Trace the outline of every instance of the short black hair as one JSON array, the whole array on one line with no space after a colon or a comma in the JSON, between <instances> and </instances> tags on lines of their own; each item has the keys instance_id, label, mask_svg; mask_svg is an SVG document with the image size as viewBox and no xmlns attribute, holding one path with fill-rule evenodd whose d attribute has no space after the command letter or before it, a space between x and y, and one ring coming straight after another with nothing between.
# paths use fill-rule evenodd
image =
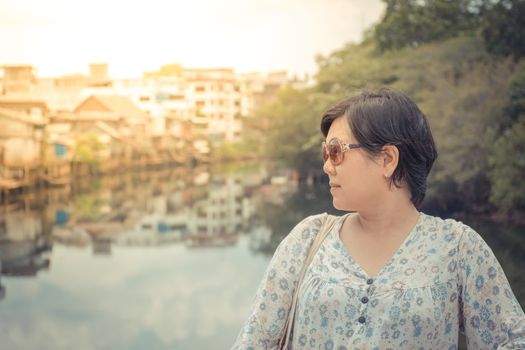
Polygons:
<instances>
[{"instance_id":1,"label":"short black hair","mask_svg":"<svg viewBox=\"0 0 525 350\"><path fill-rule=\"evenodd\" d=\"M401 92L388 89L382 89L376 92L364 91L358 95L341 101L327 110L321 119L321 131L326 138L330 127L334 120L344 116L356 140L370 156L374 157L380 154L384 145L395 145L399 151L399 162L391 178L391 184L400 187L403 181L408 185L411 192L411 200L417 208L425 197L427 187L426 180L428 175L437 156L437 151L427 118L410 98Z\"/></svg>"}]
</instances>

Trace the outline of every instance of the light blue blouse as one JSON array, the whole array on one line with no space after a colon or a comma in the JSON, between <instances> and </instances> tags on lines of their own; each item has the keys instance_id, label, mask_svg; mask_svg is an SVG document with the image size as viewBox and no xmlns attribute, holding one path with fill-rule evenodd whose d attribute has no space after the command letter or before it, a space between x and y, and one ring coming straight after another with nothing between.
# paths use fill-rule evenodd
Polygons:
<instances>
[{"instance_id":1,"label":"light blue blouse","mask_svg":"<svg viewBox=\"0 0 525 350\"><path fill-rule=\"evenodd\" d=\"M458 329L465 333L469 349L525 349L525 315L514 295L501 267L490 248L476 232L466 225L451 219L446 220L420 213L417 223L397 251L373 279L351 257L338 236L345 216L339 217L308 268L300 289L291 344L291 349L370 349L377 350L400 349L457 349ZM322 223L320 214L301 221L279 245L266 271L256 294L252 309L232 349L275 349L284 330L299 272L312 242Z\"/></svg>"}]
</instances>

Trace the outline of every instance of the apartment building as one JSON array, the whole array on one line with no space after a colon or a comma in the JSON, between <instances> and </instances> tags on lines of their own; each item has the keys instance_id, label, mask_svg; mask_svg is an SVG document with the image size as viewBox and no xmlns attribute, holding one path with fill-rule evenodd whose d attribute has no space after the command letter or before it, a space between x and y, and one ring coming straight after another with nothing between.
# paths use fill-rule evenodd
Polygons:
<instances>
[{"instance_id":1,"label":"apartment building","mask_svg":"<svg viewBox=\"0 0 525 350\"><path fill-rule=\"evenodd\" d=\"M208 121L208 136L212 144L219 144L225 141L230 142L234 142L239 140L242 127L241 116L241 92L238 77L232 68L186 68L181 72L186 84L186 97L194 109L197 116L205 117Z\"/></svg>"},{"instance_id":2,"label":"apartment building","mask_svg":"<svg viewBox=\"0 0 525 350\"><path fill-rule=\"evenodd\" d=\"M0 92L1 97L28 99L34 92L36 80L34 68L29 65L10 65L8 66L2 66L3 74L2 90Z\"/></svg>"},{"instance_id":3,"label":"apartment building","mask_svg":"<svg viewBox=\"0 0 525 350\"><path fill-rule=\"evenodd\" d=\"M36 78L33 66L2 66L3 75L0 98L22 98L26 100L37 100L45 102L52 114L71 111L90 96L116 95L125 97L142 110L151 115L150 135L161 143L169 143L169 148L179 148L191 145L201 153L209 153L209 144L219 145L225 142L235 142L241 139L243 120L252 116L257 108L274 100L282 87L287 86L302 87L299 79L290 79L286 71L263 73L258 72L238 74L231 68L187 68L177 64L163 65L158 71L145 73L142 78L110 80L107 64L99 63L89 65L89 75L74 74L53 78ZM172 145L175 139L180 145Z\"/></svg>"}]
</instances>

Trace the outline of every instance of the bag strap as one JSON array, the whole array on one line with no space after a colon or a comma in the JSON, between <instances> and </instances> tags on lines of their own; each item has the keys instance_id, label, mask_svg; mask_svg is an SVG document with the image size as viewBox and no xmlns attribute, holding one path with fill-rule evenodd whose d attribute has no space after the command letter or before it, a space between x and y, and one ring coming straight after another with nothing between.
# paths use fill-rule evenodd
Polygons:
<instances>
[{"instance_id":1,"label":"bag strap","mask_svg":"<svg viewBox=\"0 0 525 350\"><path fill-rule=\"evenodd\" d=\"M283 337L281 337L279 344L279 349L285 350L288 349L288 344L293 326L298 295L298 292L307 269L324 240L331 230L337 218L324 212L324 221L315 238L310 248L307 256L300 272L298 281L295 289L293 295L291 308L285 325L285 332Z\"/></svg>"}]
</instances>

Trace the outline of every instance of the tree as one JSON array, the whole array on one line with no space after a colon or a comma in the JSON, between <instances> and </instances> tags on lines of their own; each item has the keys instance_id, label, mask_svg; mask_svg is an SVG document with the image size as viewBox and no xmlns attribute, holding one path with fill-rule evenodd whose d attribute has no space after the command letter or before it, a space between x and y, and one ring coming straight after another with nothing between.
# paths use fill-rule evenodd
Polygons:
<instances>
[{"instance_id":1,"label":"tree","mask_svg":"<svg viewBox=\"0 0 525 350\"><path fill-rule=\"evenodd\" d=\"M499 127L494 129L499 134L491 150L489 160L490 164L491 194L490 200L505 210L513 208L525 209L525 185L523 177L525 173L525 67L522 70L518 71L510 82L508 92L509 98L509 102L505 109Z\"/></svg>"},{"instance_id":2,"label":"tree","mask_svg":"<svg viewBox=\"0 0 525 350\"><path fill-rule=\"evenodd\" d=\"M385 16L375 28L375 37L378 47L382 51L407 47L417 47L425 43L456 36L462 32L477 28L480 8L479 1L465 0L383 0L386 4Z\"/></svg>"},{"instance_id":3,"label":"tree","mask_svg":"<svg viewBox=\"0 0 525 350\"><path fill-rule=\"evenodd\" d=\"M525 0L502 0L492 4L490 1L486 6L482 22L481 31L483 39L484 37L486 47L488 51L498 55L513 56L516 60L525 56Z\"/></svg>"},{"instance_id":4,"label":"tree","mask_svg":"<svg viewBox=\"0 0 525 350\"><path fill-rule=\"evenodd\" d=\"M266 126L264 135L266 152L271 158L277 160L286 165L294 168L300 172L305 173L321 169L321 144L322 136L320 132L320 120L323 110L327 105L322 98L326 96L316 94L309 90L296 90L292 88L286 88L280 92L277 101L261 108L254 116L255 120L265 121Z\"/></svg>"},{"instance_id":5,"label":"tree","mask_svg":"<svg viewBox=\"0 0 525 350\"><path fill-rule=\"evenodd\" d=\"M525 209L525 185L524 181L525 167L525 115L522 115L519 120L498 139L493 147L493 151L490 158L491 170L490 175L492 182L491 200L503 209L508 210L512 208Z\"/></svg>"}]
</instances>

